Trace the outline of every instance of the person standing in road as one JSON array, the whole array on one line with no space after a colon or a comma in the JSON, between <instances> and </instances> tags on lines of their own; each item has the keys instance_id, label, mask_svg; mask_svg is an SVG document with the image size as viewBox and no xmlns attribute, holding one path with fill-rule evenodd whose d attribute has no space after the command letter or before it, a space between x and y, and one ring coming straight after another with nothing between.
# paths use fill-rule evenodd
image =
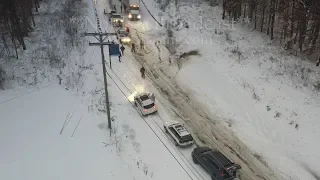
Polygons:
<instances>
[{"instance_id":1,"label":"person standing in road","mask_svg":"<svg viewBox=\"0 0 320 180\"><path fill-rule=\"evenodd\" d=\"M127 13L127 8L126 4L123 4L123 8L125 13Z\"/></svg>"},{"instance_id":2,"label":"person standing in road","mask_svg":"<svg viewBox=\"0 0 320 180\"><path fill-rule=\"evenodd\" d=\"M136 52L135 48L135 44L133 42L132 45L131 52L135 52L134 53Z\"/></svg>"},{"instance_id":3,"label":"person standing in road","mask_svg":"<svg viewBox=\"0 0 320 180\"><path fill-rule=\"evenodd\" d=\"M122 55L123 56L124 56L124 52L125 48L122 44L120 48Z\"/></svg>"},{"instance_id":4,"label":"person standing in road","mask_svg":"<svg viewBox=\"0 0 320 180\"><path fill-rule=\"evenodd\" d=\"M145 78L145 68L142 66L140 70L141 74L141 76L144 80Z\"/></svg>"},{"instance_id":5,"label":"person standing in road","mask_svg":"<svg viewBox=\"0 0 320 180\"><path fill-rule=\"evenodd\" d=\"M144 44L142 40L140 40L140 49L143 50L144 48Z\"/></svg>"},{"instance_id":6,"label":"person standing in road","mask_svg":"<svg viewBox=\"0 0 320 180\"><path fill-rule=\"evenodd\" d=\"M121 54L119 54L118 58L119 56L119 62L121 62Z\"/></svg>"}]
</instances>

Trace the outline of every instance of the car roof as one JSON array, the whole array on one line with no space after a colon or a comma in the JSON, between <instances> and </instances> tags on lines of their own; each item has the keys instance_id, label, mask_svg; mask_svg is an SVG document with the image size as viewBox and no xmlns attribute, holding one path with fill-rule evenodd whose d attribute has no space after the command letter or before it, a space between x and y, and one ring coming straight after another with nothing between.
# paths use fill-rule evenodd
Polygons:
<instances>
[{"instance_id":1,"label":"car roof","mask_svg":"<svg viewBox=\"0 0 320 180\"><path fill-rule=\"evenodd\" d=\"M224 167L228 166L233 165L233 162L232 162L220 152L216 150L210 150L212 151L208 151L204 153L205 156L213 160L219 164Z\"/></svg>"},{"instance_id":2,"label":"car roof","mask_svg":"<svg viewBox=\"0 0 320 180\"><path fill-rule=\"evenodd\" d=\"M149 94L140 94L139 98L143 101L150 99L151 98L147 95Z\"/></svg>"},{"instance_id":3,"label":"car roof","mask_svg":"<svg viewBox=\"0 0 320 180\"><path fill-rule=\"evenodd\" d=\"M145 100L141 102L143 106L145 106L155 103L150 99L146 99L148 100Z\"/></svg>"},{"instance_id":4,"label":"car roof","mask_svg":"<svg viewBox=\"0 0 320 180\"><path fill-rule=\"evenodd\" d=\"M172 126L175 130L180 136L185 136L190 135L190 134L182 124L178 123L177 123Z\"/></svg>"}]
</instances>

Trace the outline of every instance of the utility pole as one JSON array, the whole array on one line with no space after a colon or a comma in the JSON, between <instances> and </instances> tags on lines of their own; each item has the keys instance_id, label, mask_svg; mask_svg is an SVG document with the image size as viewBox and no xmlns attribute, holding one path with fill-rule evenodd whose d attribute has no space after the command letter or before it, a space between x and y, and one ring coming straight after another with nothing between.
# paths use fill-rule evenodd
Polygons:
<instances>
[{"instance_id":1,"label":"utility pole","mask_svg":"<svg viewBox=\"0 0 320 180\"><path fill-rule=\"evenodd\" d=\"M102 63L104 80L105 91L106 103L107 112L108 120L108 126L110 130L111 128L111 121L110 112L109 101L107 85L106 71L105 62L105 58L103 48L105 46L113 45L116 43L112 42L108 41L109 42L104 42L105 39L110 35L116 35L116 33L104 33L100 32L98 33L94 32L96 33L85 33L85 36L92 36L96 38L99 42L97 43L93 43L89 42L89 46L100 46L101 50ZM110 51L109 53L110 69L111 67L111 60Z\"/></svg>"}]
</instances>

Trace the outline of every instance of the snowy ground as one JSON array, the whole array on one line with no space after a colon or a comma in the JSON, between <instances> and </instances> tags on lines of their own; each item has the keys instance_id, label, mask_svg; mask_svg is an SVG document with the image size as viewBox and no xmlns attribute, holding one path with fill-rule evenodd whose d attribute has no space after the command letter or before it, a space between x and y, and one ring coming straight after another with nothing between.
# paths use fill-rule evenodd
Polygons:
<instances>
[{"instance_id":1,"label":"snowy ground","mask_svg":"<svg viewBox=\"0 0 320 180\"><path fill-rule=\"evenodd\" d=\"M142 23L128 23L135 31L136 43L141 39L148 43L145 51L139 51L136 56L139 63L144 63L150 72L151 79L163 88L174 103L181 105L179 109L193 122L187 122L202 139L201 133L206 135L212 132L215 138L225 142L221 144L217 142L212 144L222 150L225 143L236 149L239 156L250 162L245 173L262 174L267 179L319 179L320 166L317 161L319 148L316 138L320 135L319 124L320 107L319 92L316 88L320 75L319 70L307 62L288 54L258 33L249 31L247 25L237 24L231 26L228 22L220 21L220 7L211 8L205 4L191 5L186 0L184 4L179 4L179 10L172 5L167 8L162 20L170 18L173 24L172 28L174 38L177 42L172 49L167 49L166 37L168 33L166 29L158 27L144 8ZM198 126L206 126L194 114L197 113L210 122L215 131L204 130ZM148 7L155 16L159 13L158 5L152 1L145 1ZM200 55L179 59L179 55L192 50L198 50ZM216 141L211 136L206 144ZM188 104L196 109L193 114L187 111L193 110ZM250 151L246 151L242 143L249 147ZM158 40L162 41L160 45L153 44ZM176 53L170 56L169 50ZM176 89L175 83L183 93ZM242 161L234 157L230 156L236 161ZM184 93L185 97L177 97ZM260 178L252 176L253 179Z\"/></svg>"},{"instance_id":2,"label":"snowy ground","mask_svg":"<svg viewBox=\"0 0 320 180\"><path fill-rule=\"evenodd\" d=\"M209 180L210 178L201 168L192 163L190 154L192 147L185 149L178 149L163 131L162 127L164 120L178 119L169 104L165 104L167 100L157 94L157 88L147 81L142 81L139 76L137 64L134 63L130 54L122 60L127 63L118 63L114 58L112 71L108 66L108 86L111 104L112 128L111 134L107 126L107 119L105 114L102 70L100 52L97 47L90 47L86 45L82 56L78 59L77 54L71 57L67 67L69 74L63 74L62 85L59 84L59 79L54 76L55 71L48 73L52 78L42 77L36 84L27 84L24 79L20 85L11 80L11 86L7 86L6 90L0 91L0 111L2 122L0 129L0 138L1 148L0 179L25 179L29 180L48 179L154 179L180 179ZM156 92L160 113L143 119L135 109L130 101L134 93L147 90ZM20 75L23 79L23 73L42 67L51 68L45 65L47 60L41 56L37 58L27 53L23 54L21 60L32 58L38 61L43 61L42 65L30 63L33 67L24 67L20 64L24 69ZM103 7L107 7L106 0L96 1L102 29L112 30L103 14ZM88 1L88 15L94 23L94 3ZM58 34L52 34L53 38L59 39ZM86 41L94 41L94 38L87 38ZM31 73L32 77L38 77L36 73ZM47 1L49 7L54 5ZM39 13L39 18L44 14ZM2 64L8 69L7 64ZM31 78L29 82L35 82Z\"/></svg>"},{"instance_id":3,"label":"snowy ground","mask_svg":"<svg viewBox=\"0 0 320 180\"><path fill-rule=\"evenodd\" d=\"M278 49L258 33L250 32L240 24L231 30L229 26L218 27L220 16L220 9L200 4L191 7L188 0L177 9L172 6L161 16L162 21L170 18L176 25L172 27L174 39L179 41L170 48L164 41L168 34L167 30L158 26L142 5L143 22L128 23L132 30L132 34L137 44L141 38L146 43L146 48L133 55L127 46L126 54L121 63L117 63L117 58L113 58L113 69L107 67L113 129L110 136L106 123L101 62L99 48L87 46L88 41L95 41L95 38L85 38L84 45L75 52L68 52L56 48L63 43L63 34L55 33L56 11L59 7L59 3L50 1L42 1L43 7L36 19L39 23L41 16L50 20L41 22L26 42L33 48L20 54L21 58L13 62L13 66L6 66L11 59L0 62L11 81L6 86L6 90L0 92L0 112L3 123L0 130L1 155L0 172L0 179L99 179L195 179L210 180L208 174L192 163L190 156L192 148L178 149L162 130L162 122L170 120L177 120L185 123L197 137L200 144L204 143L219 149L234 161L241 164L243 169L240 173L240 179L292 179L315 180L320 169L317 161L319 148L315 142L319 132L319 99L319 95L314 86L319 78L319 71L307 63ZM134 94L143 91L155 92L160 113L143 119L137 112L130 102ZM49 67L50 61L44 57L56 50L61 54L58 58L71 57L62 72ZM107 0L96 0L98 14L103 30L112 31L103 13L103 8L108 7ZM144 1L160 22L158 5L152 1ZM198 50L201 56L191 56L177 60L178 55L191 50ZM147 68L147 80L141 80L138 71L142 64ZM95 23L92 1L88 0L88 17ZM58 73L62 76L62 85L58 85ZM203 23L212 28L203 28ZM154 44L155 40L160 40L160 44ZM43 48L50 44L50 48Z\"/></svg>"}]
</instances>

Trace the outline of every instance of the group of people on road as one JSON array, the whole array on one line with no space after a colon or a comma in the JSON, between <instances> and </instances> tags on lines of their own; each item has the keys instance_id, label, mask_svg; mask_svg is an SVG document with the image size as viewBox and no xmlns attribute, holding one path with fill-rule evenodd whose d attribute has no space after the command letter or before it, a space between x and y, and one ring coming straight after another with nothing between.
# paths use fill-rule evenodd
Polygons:
<instances>
[{"instance_id":1,"label":"group of people on road","mask_svg":"<svg viewBox=\"0 0 320 180\"><path fill-rule=\"evenodd\" d=\"M124 52L126 48L122 45L121 45L120 49L121 53L119 55L119 62L121 62L121 57L124 56ZM128 11L127 10L126 4L122 3L121 2L120 9L121 13L124 12ZM141 76L144 80L145 76L145 68L142 66L140 69ZM137 53L136 52L136 47L135 43L132 43L131 46L131 52ZM144 44L142 40L140 40L140 49L144 49ZM127 33L131 32L130 31L129 27L127 27L126 30ZM115 11L116 11L116 5L113 6ZM120 2L122 1L120 0L119 0Z\"/></svg>"},{"instance_id":2,"label":"group of people on road","mask_svg":"<svg viewBox=\"0 0 320 180\"><path fill-rule=\"evenodd\" d=\"M121 0L119 0L121 4L120 5L120 11L121 13L125 12L126 13L128 9L127 10L127 6L124 2L123 4ZM114 10L116 11L116 5L113 5Z\"/></svg>"},{"instance_id":3,"label":"group of people on road","mask_svg":"<svg viewBox=\"0 0 320 180\"><path fill-rule=\"evenodd\" d=\"M125 48L123 45L121 45L120 50L121 50L121 54L119 56L119 62L121 62L121 57L124 56L124 52ZM144 80L145 78L145 68L142 66L140 69L141 76ZM135 52L135 45L133 42L132 45L131 52Z\"/></svg>"}]
</instances>

